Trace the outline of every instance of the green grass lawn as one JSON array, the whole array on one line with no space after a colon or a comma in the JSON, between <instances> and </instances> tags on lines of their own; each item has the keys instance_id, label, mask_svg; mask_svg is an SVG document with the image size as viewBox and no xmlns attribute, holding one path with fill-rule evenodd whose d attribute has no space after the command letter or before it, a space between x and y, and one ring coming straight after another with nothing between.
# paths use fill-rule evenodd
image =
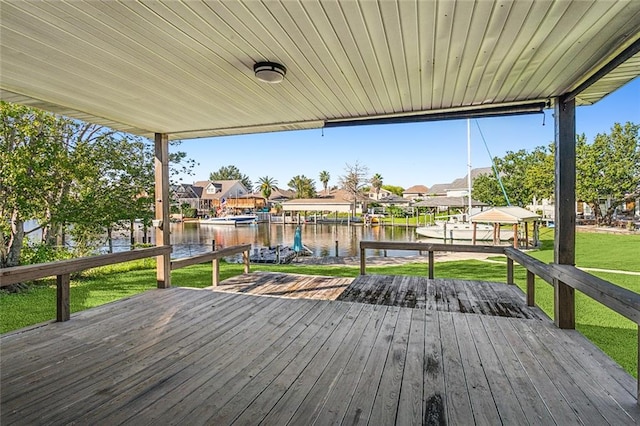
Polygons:
<instances>
[{"instance_id":1,"label":"green grass lawn","mask_svg":"<svg viewBox=\"0 0 640 426\"><path fill-rule=\"evenodd\" d=\"M640 234L621 234L620 235L588 232L577 232L576 237L576 266L583 267L640 272ZM529 253L534 257L546 263L553 262L553 229L542 228L540 234L542 249Z\"/></svg>"},{"instance_id":2,"label":"green grass lawn","mask_svg":"<svg viewBox=\"0 0 640 426\"><path fill-rule=\"evenodd\" d=\"M81 276L73 279L71 285L71 313L76 312L137 294L155 287L155 262L152 258L141 261L115 265L84 272ZM576 328L597 345L630 373L637 378L637 325L577 291L576 302ZM638 257L640 245L640 235L622 235L578 233L576 241L576 266L640 272ZM14 294L0 292L0 333L55 319L56 293L54 279L33 284L26 292ZM436 277L506 282L506 269L504 257L495 257L503 263L489 263L477 260L440 262L435 265ZM354 277L358 275L360 268L349 266L300 265L274 265L254 264L251 271L272 271L303 274ZM211 285L211 264L203 264L177 270L172 273L172 284L176 286L204 288ZM366 269L369 274L414 275L427 275L426 264L406 264L389 266L370 266ZM597 276L640 294L640 276L613 273L595 272ZM536 304L551 317L553 312L553 288L544 281L536 279ZM529 254L547 263L553 260L552 230L545 229L541 236L544 243L541 249ZM221 279L241 274L243 265L221 263ZM524 289L527 276L523 267L515 266L515 281L520 288Z\"/></svg>"}]
</instances>

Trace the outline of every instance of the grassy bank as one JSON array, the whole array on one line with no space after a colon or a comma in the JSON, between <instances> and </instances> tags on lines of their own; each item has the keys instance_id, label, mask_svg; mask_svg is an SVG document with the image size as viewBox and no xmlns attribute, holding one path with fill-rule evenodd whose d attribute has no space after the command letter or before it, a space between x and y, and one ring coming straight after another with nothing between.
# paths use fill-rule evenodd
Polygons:
<instances>
[{"instance_id":1,"label":"grassy bank","mask_svg":"<svg viewBox=\"0 0 640 426\"><path fill-rule=\"evenodd\" d=\"M71 291L71 312L76 312L136 294L155 287L155 262L151 258L143 261L120 264L88 271L72 280ZM578 330L601 348L629 372L637 377L637 325L578 292L576 302L576 320ZM637 259L640 235L621 235L578 233L576 244L576 266L606 269L618 269L624 271L640 272L640 263ZM29 291L17 294L0 293L0 333L55 319L55 281L50 280L31 286ZM506 275L506 265L475 260L438 263L435 268L436 276L480 280L504 282ZM356 277L359 271L357 267L314 265L254 265L252 271L271 271L335 276ZM206 264L177 270L172 273L173 285L202 288L211 285L211 266ZM389 266L371 266L366 269L371 274L412 275L426 275L426 264L406 264ZM633 291L640 293L640 276L615 273L594 272L597 276ZM553 287L537 279L536 302L550 317L553 312ZM542 235L544 242L542 249L531 253L534 257L549 263L553 258L552 234L545 230ZM220 278L224 279L242 273L242 265L222 263ZM516 265L515 276L517 285L524 289L526 280L524 269ZM495 259L504 261L503 256Z\"/></svg>"}]
</instances>

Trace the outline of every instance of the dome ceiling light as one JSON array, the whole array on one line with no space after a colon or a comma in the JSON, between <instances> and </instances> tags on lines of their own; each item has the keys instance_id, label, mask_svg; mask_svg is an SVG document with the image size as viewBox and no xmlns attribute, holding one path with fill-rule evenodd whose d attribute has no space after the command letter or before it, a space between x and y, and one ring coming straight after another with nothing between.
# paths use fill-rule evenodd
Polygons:
<instances>
[{"instance_id":1,"label":"dome ceiling light","mask_svg":"<svg viewBox=\"0 0 640 426\"><path fill-rule=\"evenodd\" d=\"M271 62L259 62L254 65L254 72L257 79L263 82L273 84L282 82L286 73L286 68L282 65L277 63Z\"/></svg>"}]
</instances>

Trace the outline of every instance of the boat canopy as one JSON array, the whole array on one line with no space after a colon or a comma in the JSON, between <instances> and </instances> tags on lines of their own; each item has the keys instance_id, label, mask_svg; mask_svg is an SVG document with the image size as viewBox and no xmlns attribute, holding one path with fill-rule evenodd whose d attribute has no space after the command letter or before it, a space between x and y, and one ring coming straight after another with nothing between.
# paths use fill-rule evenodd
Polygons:
<instances>
[{"instance_id":1,"label":"boat canopy","mask_svg":"<svg viewBox=\"0 0 640 426\"><path fill-rule=\"evenodd\" d=\"M525 222L534 222L541 218L541 216L524 208L515 206L503 206L501 207L494 207L471 216L469 220L473 223L488 223L515 224Z\"/></svg>"}]
</instances>

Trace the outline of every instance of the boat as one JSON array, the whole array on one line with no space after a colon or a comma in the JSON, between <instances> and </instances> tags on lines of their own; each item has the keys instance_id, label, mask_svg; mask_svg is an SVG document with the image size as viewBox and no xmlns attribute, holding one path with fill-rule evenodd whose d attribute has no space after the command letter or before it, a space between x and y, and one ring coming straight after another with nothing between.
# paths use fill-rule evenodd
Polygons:
<instances>
[{"instance_id":1,"label":"boat","mask_svg":"<svg viewBox=\"0 0 640 426\"><path fill-rule=\"evenodd\" d=\"M469 241L473 240L473 224L462 222L440 222L432 225L416 228L416 233L420 235L428 238L444 240L460 240ZM476 241L493 241L493 226L485 224L476 224ZM500 241L507 241L513 238L513 232L504 230L500 232Z\"/></svg>"},{"instance_id":2,"label":"boat","mask_svg":"<svg viewBox=\"0 0 640 426\"><path fill-rule=\"evenodd\" d=\"M241 215L226 215L217 217L213 217L205 219L200 219L200 224L217 225L233 225L233 226L245 224L251 224L256 223L258 219L257 215L253 214L245 214Z\"/></svg>"}]
</instances>

